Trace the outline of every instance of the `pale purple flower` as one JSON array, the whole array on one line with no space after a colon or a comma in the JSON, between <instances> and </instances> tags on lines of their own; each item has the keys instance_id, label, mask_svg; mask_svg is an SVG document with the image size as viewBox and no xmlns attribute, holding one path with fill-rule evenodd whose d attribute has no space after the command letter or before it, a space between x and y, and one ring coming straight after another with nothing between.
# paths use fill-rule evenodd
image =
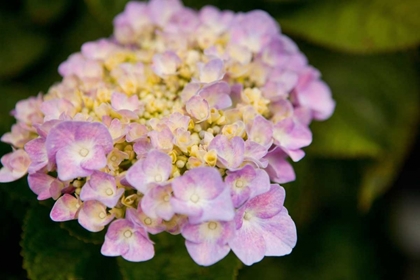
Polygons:
<instances>
[{"instance_id":1,"label":"pale purple flower","mask_svg":"<svg viewBox=\"0 0 420 280\"><path fill-rule=\"evenodd\" d=\"M123 44L135 43L138 38L151 22L148 9L147 4L145 3L129 1L126 6L124 12L116 16L114 20L114 35L117 41Z\"/></svg>"},{"instance_id":2,"label":"pale purple flower","mask_svg":"<svg viewBox=\"0 0 420 280\"><path fill-rule=\"evenodd\" d=\"M244 153L245 147L243 139L240 137L236 136L230 139L223 135L217 135L210 143L208 150L214 149L217 153L218 157L218 162L220 162L222 166L230 170L234 170L238 168L242 164L244 157Z\"/></svg>"},{"instance_id":3,"label":"pale purple flower","mask_svg":"<svg viewBox=\"0 0 420 280\"><path fill-rule=\"evenodd\" d=\"M219 59L216 58L211 60L205 64L199 64L200 73L199 77L199 81L202 83L209 83L221 80L225 73L223 60Z\"/></svg>"},{"instance_id":4,"label":"pale purple flower","mask_svg":"<svg viewBox=\"0 0 420 280\"><path fill-rule=\"evenodd\" d=\"M172 169L172 161L170 157L166 154L157 150L151 150L144 159L139 160L128 170L126 178L129 183L138 190L143 193L146 193L151 186L148 185L151 183L162 183L169 179Z\"/></svg>"},{"instance_id":5,"label":"pale purple flower","mask_svg":"<svg viewBox=\"0 0 420 280\"><path fill-rule=\"evenodd\" d=\"M149 238L144 228L134 224L130 221L126 219L119 219L112 222L109 227L105 236L105 241L102 246L101 253L106 256L122 256L125 260L136 262L150 260L154 255L154 249L152 241Z\"/></svg>"},{"instance_id":6,"label":"pale purple flower","mask_svg":"<svg viewBox=\"0 0 420 280\"><path fill-rule=\"evenodd\" d=\"M150 12L151 19L155 24L159 26L164 27L174 14L175 14L183 9L183 6L181 1L177 0L154 0L149 3L148 7Z\"/></svg>"},{"instance_id":7,"label":"pale purple flower","mask_svg":"<svg viewBox=\"0 0 420 280\"><path fill-rule=\"evenodd\" d=\"M206 100L210 108L222 109L226 109L232 105L232 101L230 97L229 96L230 92L230 88L229 84L223 81L219 81L221 82L216 82L206 86L197 93Z\"/></svg>"},{"instance_id":8,"label":"pale purple flower","mask_svg":"<svg viewBox=\"0 0 420 280\"><path fill-rule=\"evenodd\" d=\"M82 203L75 197L69 194L65 194L57 200L54 205L50 213L50 216L52 220L57 222L66 221L77 219L77 214Z\"/></svg>"},{"instance_id":9,"label":"pale purple flower","mask_svg":"<svg viewBox=\"0 0 420 280\"><path fill-rule=\"evenodd\" d=\"M225 183L230 189L232 199L234 207L237 208L250 199L260 194L267 192L270 188L270 179L268 175L264 170L252 167L251 165L246 165L245 167L237 171L229 172L225 179Z\"/></svg>"},{"instance_id":10,"label":"pale purple flower","mask_svg":"<svg viewBox=\"0 0 420 280\"><path fill-rule=\"evenodd\" d=\"M285 192L283 188L278 185L272 185L269 191L250 200L237 210L235 217L236 228L235 237L228 243L233 251L244 264L249 265L261 261L264 256L281 256L289 254L295 245L297 240L296 228L294 223L283 204L285 196Z\"/></svg>"},{"instance_id":11,"label":"pale purple flower","mask_svg":"<svg viewBox=\"0 0 420 280\"><path fill-rule=\"evenodd\" d=\"M244 158L244 162L247 162L252 163L261 168L263 168L267 167L268 161L264 158L268 151L269 150L265 147L255 142L248 140L245 143Z\"/></svg>"},{"instance_id":12,"label":"pale purple flower","mask_svg":"<svg viewBox=\"0 0 420 280\"><path fill-rule=\"evenodd\" d=\"M61 76L66 77L73 75L83 80L100 80L103 75L103 70L102 65L98 62L94 60L90 60L85 58L81 53L77 53L70 56L67 61L61 63L58 70Z\"/></svg>"},{"instance_id":13,"label":"pale purple flower","mask_svg":"<svg viewBox=\"0 0 420 280\"><path fill-rule=\"evenodd\" d=\"M43 116L40 110L40 107L42 103L42 97L40 94L36 97L32 97L17 102L15 108L12 112L12 114L17 120L26 124L39 124L43 122Z\"/></svg>"},{"instance_id":14,"label":"pale purple flower","mask_svg":"<svg viewBox=\"0 0 420 280\"><path fill-rule=\"evenodd\" d=\"M137 209L133 208L128 208L126 211L126 218L135 224L145 228L147 232L151 233L152 234L157 234L164 231L166 229L166 225L163 223L163 219L159 217L153 218L147 215L144 212L141 205L141 200L137 206Z\"/></svg>"},{"instance_id":15,"label":"pale purple flower","mask_svg":"<svg viewBox=\"0 0 420 280\"><path fill-rule=\"evenodd\" d=\"M115 92L111 94L111 104L112 108L118 112L120 114L130 119L135 119L137 118L139 113L140 113L140 105L139 100L137 95L133 95L130 97L123 93Z\"/></svg>"},{"instance_id":16,"label":"pale purple flower","mask_svg":"<svg viewBox=\"0 0 420 280\"><path fill-rule=\"evenodd\" d=\"M89 59L98 60L104 60L110 56L110 55L118 50L118 46L114 43L106 39L99 39L99 40L91 42L84 43L81 48L81 52L83 56Z\"/></svg>"},{"instance_id":17,"label":"pale purple flower","mask_svg":"<svg viewBox=\"0 0 420 280\"><path fill-rule=\"evenodd\" d=\"M146 126L138 123L131 123L127 125L126 130L126 141L129 142L134 142L143 137L148 133L148 130Z\"/></svg>"},{"instance_id":18,"label":"pale purple flower","mask_svg":"<svg viewBox=\"0 0 420 280\"><path fill-rule=\"evenodd\" d=\"M209 266L221 260L229 253L230 249L227 243L231 240L234 234L235 227L233 222L208 221L198 224L188 224L183 227L181 233L186 240L185 245L190 255L197 264L204 266Z\"/></svg>"},{"instance_id":19,"label":"pale purple flower","mask_svg":"<svg viewBox=\"0 0 420 280\"><path fill-rule=\"evenodd\" d=\"M34 138L34 135L32 131L28 129L28 128L25 124L21 123L18 123L14 125L13 124L11 132L6 133L1 137L1 141L12 145L17 148L23 148L25 144L29 141Z\"/></svg>"},{"instance_id":20,"label":"pale purple flower","mask_svg":"<svg viewBox=\"0 0 420 280\"><path fill-rule=\"evenodd\" d=\"M194 118L197 123L203 122L209 118L210 110L210 108L208 102L202 97L197 95L192 97L186 102L186 110L190 116Z\"/></svg>"},{"instance_id":21,"label":"pale purple flower","mask_svg":"<svg viewBox=\"0 0 420 280\"><path fill-rule=\"evenodd\" d=\"M216 7L210 6L204 6L199 12L199 16L203 24L208 27L217 35L221 34L222 33L227 30L234 17L234 13L230 11L219 11Z\"/></svg>"},{"instance_id":22,"label":"pale purple flower","mask_svg":"<svg viewBox=\"0 0 420 280\"><path fill-rule=\"evenodd\" d=\"M311 67L309 67L304 71L303 71L299 78L298 84L294 90L293 96L295 101L301 106L306 107L311 109L314 118L318 120L325 120L331 116L335 108L335 103L331 96L331 91L324 81L319 80L320 72Z\"/></svg>"},{"instance_id":23,"label":"pale purple flower","mask_svg":"<svg viewBox=\"0 0 420 280\"><path fill-rule=\"evenodd\" d=\"M173 132L177 129L181 128L187 130L191 119L189 116L181 114L182 113L176 112L164 118L159 122L165 125Z\"/></svg>"},{"instance_id":24,"label":"pale purple flower","mask_svg":"<svg viewBox=\"0 0 420 280\"><path fill-rule=\"evenodd\" d=\"M61 190L65 188L65 184L59 180L44 173L36 173L28 175L28 183L30 188L34 193L38 195L37 200L44 200L50 198L58 199L61 194Z\"/></svg>"},{"instance_id":25,"label":"pale purple flower","mask_svg":"<svg viewBox=\"0 0 420 280\"><path fill-rule=\"evenodd\" d=\"M73 117L75 114L75 109L73 104L69 101L65 99L51 99L53 100L44 101L41 105L41 110L44 115L44 121L54 120L59 119L63 116Z\"/></svg>"},{"instance_id":26,"label":"pale purple flower","mask_svg":"<svg viewBox=\"0 0 420 280\"><path fill-rule=\"evenodd\" d=\"M281 148L290 155L289 152L290 150L292 154L294 150L297 150L308 145L312 142L312 134L308 127L301 124L297 121L293 120L293 118L287 118L280 121L274 125L273 132L274 143ZM300 158L296 156L295 161L299 160Z\"/></svg>"},{"instance_id":27,"label":"pale purple flower","mask_svg":"<svg viewBox=\"0 0 420 280\"><path fill-rule=\"evenodd\" d=\"M172 132L171 131L167 126L162 126L164 127L159 129L161 130L154 130L149 132L148 135L150 138L152 147L159 150L166 152L170 152L172 150L173 146L173 139L174 137Z\"/></svg>"},{"instance_id":28,"label":"pale purple flower","mask_svg":"<svg viewBox=\"0 0 420 280\"><path fill-rule=\"evenodd\" d=\"M223 182L220 174L215 168L207 167L198 167L188 171L183 176L175 178L172 182L172 186L174 195L171 199L171 203L175 212L178 213L188 215L190 223L199 223L211 220L228 221L232 220L234 214L232 202L230 196L230 190Z\"/></svg>"},{"instance_id":29,"label":"pale purple flower","mask_svg":"<svg viewBox=\"0 0 420 280\"><path fill-rule=\"evenodd\" d=\"M165 185L155 185L149 189L149 190L141 200L141 207L146 215L154 219L158 218L162 218L167 221L171 219L175 213L172 206L170 202L172 195L172 188L170 184Z\"/></svg>"},{"instance_id":30,"label":"pale purple flower","mask_svg":"<svg viewBox=\"0 0 420 280\"><path fill-rule=\"evenodd\" d=\"M39 137L39 138L34 139L25 144L25 150L29 157L31 161L31 163L29 166L28 171L29 173L33 173L47 166L48 162L47 150L45 148L45 138L43 138Z\"/></svg>"},{"instance_id":31,"label":"pale purple flower","mask_svg":"<svg viewBox=\"0 0 420 280\"><path fill-rule=\"evenodd\" d=\"M192 82L185 85L180 95L182 101L185 103L189 100L195 95L197 94L200 89L200 83L196 82Z\"/></svg>"},{"instance_id":32,"label":"pale purple flower","mask_svg":"<svg viewBox=\"0 0 420 280\"><path fill-rule=\"evenodd\" d=\"M179 57L174 52L170 51L166 51L166 52L160 54L156 54L153 56L153 60L152 69L156 75L157 75L162 78L164 78L169 75L173 75L176 74L177 70L181 63L181 61Z\"/></svg>"},{"instance_id":33,"label":"pale purple flower","mask_svg":"<svg viewBox=\"0 0 420 280\"><path fill-rule=\"evenodd\" d=\"M85 177L91 175L94 170L98 170L106 166L107 162L106 154L112 150L113 146L113 142L108 130L103 124L99 123L64 121L53 127L48 135L45 143L49 160L51 162L56 162L57 166L57 171L59 179L63 180L67 180L79 177Z\"/></svg>"},{"instance_id":34,"label":"pale purple flower","mask_svg":"<svg viewBox=\"0 0 420 280\"><path fill-rule=\"evenodd\" d=\"M234 23L230 31L232 37L231 41L245 47L254 52L259 52L263 47L269 43L271 39L279 33L279 27L272 17L265 12L260 10L256 10L244 14L240 14L235 18Z\"/></svg>"},{"instance_id":35,"label":"pale purple flower","mask_svg":"<svg viewBox=\"0 0 420 280\"><path fill-rule=\"evenodd\" d=\"M266 160L268 160L268 165L265 170L269 174L271 181L282 184L289 182L294 181L296 177L293 168L290 163L286 160L287 154L280 149L276 148L268 153L265 157Z\"/></svg>"},{"instance_id":36,"label":"pale purple flower","mask_svg":"<svg viewBox=\"0 0 420 280\"><path fill-rule=\"evenodd\" d=\"M5 155L1 158L1 162L3 166L0 170L0 182L11 182L16 180L26 175L31 161L27 153L23 149L19 149Z\"/></svg>"},{"instance_id":37,"label":"pale purple flower","mask_svg":"<svg viewBox=\"0 0 420 280\"><path fill-rule=\"evenodd\" d=\"M106 206L101 203L101 202L93 200L85 201L81 207L78 213L78 220L79 224L83 226L86 229L92 232L98 232L102 230L109 223L114 219L114 214L107 213Z\"/></svg>"},{"instance_id":38,"label":"pale purple flower","mask_svg":"<svg viewBox=\"0 0 420 280\"><path fill-rule=\"evenodd\" d=\"M263 117L259 115L253 121L253 122L248 124L247 127L247 133L248 139L257 143L267 148L268 148L272 145L273 141L272 137L273 133L273 124L267 120Z\"/></svg>"},{"instance_id":39,"label":"pale purple flower","mask_svg":"<svg viewBox=\"0 0 420 280\"><path fill-rule=\"evenodd\" d=\"M124 188L116 188L116 181L115 177L106 173L98 171L94 171L89 179L82 188L80 194L81 200L85 201L96 200L102 203L109 208L113 208L117 203L124 192Z\"/></svg>"}]
</instances>

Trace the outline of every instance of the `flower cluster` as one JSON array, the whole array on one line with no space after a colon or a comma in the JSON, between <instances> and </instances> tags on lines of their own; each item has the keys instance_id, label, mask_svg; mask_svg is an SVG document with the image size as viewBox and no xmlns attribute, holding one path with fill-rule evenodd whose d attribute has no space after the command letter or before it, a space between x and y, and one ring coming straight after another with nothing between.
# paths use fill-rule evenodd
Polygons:
<instances>
[{"instance_id":1,"label":"flower cluster","mask_svg":"<svg viewBox=\"0 0 420 280\"><path fill-rule=\"evenodd\" d=\"M312 135L308 126L313 119L324 120L332 114L335 105L328 87L320 78L320 73L308 64L306 58L289 38L281 34L278 24L266 13L258 10L245 13L234 13L207 6L198 11L183 7L179 0L154 0L147 2L129 2L124 11L115 18L113 37L83 44L80 52L72 55L58 67L63 80L51 87L47 93L18 102L12 114L18 122L0 140L12 145L13 152L2 157L1 182L15 181L27 174L30 188L42 200L52 198L56 201L50 215L55 222L77 219L81 226L94 233L108 228L101 251L106 256L120 256L130 261L144 261L154 257L154 247L149 235L165 231L184 236L187 250L196 263L207 266L222 260L231 249L244 264L251 265L266 256L280 256L290 253L296 242L296 227L284 206L285 190L279 184L295 180L294 170L288 160L299 161L304 155L302 148L311 143Z\"/></svg>"}]
</instances>

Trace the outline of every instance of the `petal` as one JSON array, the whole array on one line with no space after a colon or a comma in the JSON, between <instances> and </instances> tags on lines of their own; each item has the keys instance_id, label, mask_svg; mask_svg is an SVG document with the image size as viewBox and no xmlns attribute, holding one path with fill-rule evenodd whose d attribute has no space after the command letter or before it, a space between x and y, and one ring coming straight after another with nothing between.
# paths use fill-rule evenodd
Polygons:
<instances>
[{"instance_id":1,"label":"petal","mask_svg":"<svg viewBox=\"0 0 420 280\"><path fill-rule=\"evenodd\" d=\"M79 201L73 196L69 194L65 194L57 200L54 205L51 211L50 216L52 220L57 222L64 221L72 220L77 218L76 215L78 210L80 206Z\"/></svg>"},{"instance_id":2,"label":"petal","mask_svg":"<svg viewBox=\"0 0 420 280\"><path fill-rule=\"evenodd\" d=\"M228 243L230 247L237 257L246 265L251 265L262 260L266 251L266 244L264 239L257 227L255 227L252 223L248 221L244 221L241 228L237 230L233 239Z\"/></svg>"},{"instance_id":3,"label":"petal","mask_svg":"<svg viewBox=\"0 0 420 280\"><path fill-rule=\"evenodd\" d=\"M268 256L282 256L290 253L296 244L297 240L296 226L291 218L288 214L287 210L283 207L282 211L276 215L268 219L261 220L260 224L262 232L262 235L265 241L268 245L265 255Z\"/></svg>"},{"instance_id":4,"label":"petal","mask_svg":"<svg viewBox=\"0 0 420 280\"><path fill-rule=\"evenodd\" d=\"M230 249L228 245L219 245L216 243L206 242L198 243L194 243L187 240L185 244L189 254L196 263L203 266L209 266L219 261L225 257L229 253Z\"/></svg>"}]
</instances>

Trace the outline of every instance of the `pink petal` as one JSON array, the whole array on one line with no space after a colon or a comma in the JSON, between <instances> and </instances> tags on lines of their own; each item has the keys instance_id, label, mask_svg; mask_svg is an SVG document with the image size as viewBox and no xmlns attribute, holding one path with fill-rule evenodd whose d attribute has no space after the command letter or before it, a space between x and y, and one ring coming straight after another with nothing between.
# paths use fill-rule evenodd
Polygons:
<instances>
[{"instance_id":1,"label":"pink petal","mask_svg":"<svg viewBox=\"0 0 420 280\"><path fill-rule=\"evenodd\" d=\"M144 229L125 219L118 219L111 223L105 236L105 241L102 246L101 253L106 256L117 256L121 255L125 260L136 262L145 261L154 257L154 250L152 242L146 237L147 235Z\"/></svg>"},{"instance_id":2,"label":"pink petal","mask_svg":"<svg viewBox=\"0 0 420 280\"><path fill-rule=\"evenodd\" d=\"M231 106L232 105L232 101L230 97L229 96L230 92L230 88L229 84L223 81L219 82L217 82L212 84L205 87L201 90L199 91L199 95L205 99L207 101L210 108L215 107L213 108L220 109L225 109Z\"/></svg>"},{"instance_id":3,"label":"pink petal","mask_svg":"<svg viewBox=\"0 0 420 280\"><path fill-rule=\"evenodd\" d=\"M233 170L240 166L243 161L244 157L244 152L245 148L244 146L244 142L242 138L236 136L229 140L226 136L222 135L217 135L211 142L208 148L209 150L213 149L216 150L218 156L218 160L227 168L230 170Z\"/></svg>"},{"instance_id":4,"label":"pink petal","mask_svg":"<svg viewBox=\"0 0 420 280\"><path fill-rule=\"evenodd\" d=\"M51 185L55 179L55 178L48 175L44 173L33 173L35 174L30 174L28 177L28 183L30 188L34 193L38 195L37 199L39 200L43 200L47 199L51 197L50 190Z\"/></svg>"},{"instance_id":5,"label":"pink petal","mask_svg":"<svg viewBox=\"0 0 420 280\"><path fill-rule=\"evenodd\" d=\"M57 200L54 205L51 211L50 216L52 220L58 222L71 220L76 219L77 212L80 206L79 201L73 196L69 194L65 194Z\"/></svg>"},{"instance_id":6,"label":"pink petal","mask_svg":"<svg viewBox=\"0 0 420 280\"><path fill-rule=\"evenodd\" d=\"M91 200L93 201L86 201L82 206L78 214L78 218L79 224L83 226L86 229L92 232L96 232L100 231L114 218L113 214L109 215L107 213L105 205L97 201Z\"/></svg>"},{"instance_id":7,"label":"pink petal","mask_svg":"<svg viewBox=\"0 0 420 280\"><path fill-rule=\"evenodd\" d=\"M230 249L228 245L219 245L216 243L206 242L198 243L194 243L187 240L185 244L189 254L196 263L203 266L210 266L224 258L229 253Z\"/></svg>"}]
</instances>

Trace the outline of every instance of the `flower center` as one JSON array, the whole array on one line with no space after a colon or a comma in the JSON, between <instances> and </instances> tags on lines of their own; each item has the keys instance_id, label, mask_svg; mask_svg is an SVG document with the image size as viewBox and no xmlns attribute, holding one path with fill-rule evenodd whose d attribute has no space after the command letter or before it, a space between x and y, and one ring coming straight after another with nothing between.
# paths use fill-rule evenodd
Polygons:
<instances>
[{"instance_id":1,"label":"flower center","mask_svg":"<svg viewBox=\"0 0 420 280\"><path fill-rule=\"evenodd\" d=\"M248 221L252 218L252 215L250 213L246 212L244 214L244 219Z\"/></svg>"},{"instance_id":2,"label":"flower center","mask_svg":"<svg viewBox=\"0 0 420 280\"><path fill-rule=\"evenodd\" d=\"M163 198L163 199L165 202L169 202L170 200L170 195L165 195Z\"/></svg>"},{"instance_id":3,"label":"flower center","mask_svg":"<svg viewBox=\"0 0 420 280\"><path fill-rule=\"evenodd\" d=\"M103 212L100 212L99 214L99 218L104 219L106 216L107 215Z\"/></svg>"},{"instance_id":4,"label":"flower center","mask_svg":"<svg viewBox=\"0 0 420 280\"><path fill-rule=\"evenodd\" d=\"M244 187L244 182L241 180L237 180L235 184L235 185L237 188L241 188Z\"/></svg>"},{"instance_id":5,"label":"flower center","mask_svg":"<svg viewBox=\"0 0 420 280\"><path fill-rule=\"evenodd\" d=\"M114 162L118 159L117 158L115 155L110 158L112 162Z\"/></svg>"},{"instance_id":6,"label":"flower center","mask_svg":"<svg viewBox=\"0 0 420 280\"><path fill-rule=\"evenodd\" d=\"M144 219L144 223L147 225L151 225L152 223L152 222L151 218L148 217Z\"/></svg>"},{"instance_id":7,"label":"flower center","mask_svg":"<svg viewBox=\"0 0 420 280\"><path fill-rule=\"evenodd\" d=\"M194 194L190 196L190 200L195 203L197 203L198 202L200 198L197 194Z\"/></svg>"},{"instance_id":8,"label":"flower center","mask_svg":"<svg viewBox=\"0 0 420 280\"><path fill-rule=\"evenodd\" d=\"M208 224L208 228L211 230L215 230L217 227L217 223L213 222L209 222Z\"/></svg>"},{"instance_id":9,"label":"flower center","mask_svg":"<svg viewBox=\"0 0 420 280\"><path fill-rule=\"evenodd\" d=\"M89 150L85 148L83 148L79 150L79 155L83 157L85 157L89 154Z\"/></svg>"},{"instance_id":10,"label":"flower center","mask_svg":"<svg viewBox=\"0 0 420 280\"><path fill-rule=\"evenodd\" d=\"M106 194L109 196L113 195L114 193L112 189L111 188L107 188L109 189L106 189Z\"/></svg>"},{"instance_id":11,"label":"flower center","mask_svg":"<svg viewBox=\"0 0 420 280\"><path fill-rule=\"evenodd\" d=\"M154 178L155 182L161 182L162 181L162 177L159 173L157 176L156 174Z\"/></svg>"},{"instance_id":12,"label":"flower center","mask_svg":"<svg viewBox=\"0 0 420 280\"><path fill-rule=\"evenodd\" d=\"M130 238L133 234L131 230L127 230L124 232L124 236L127 238Z\"/></svg>"}]
</instances>

